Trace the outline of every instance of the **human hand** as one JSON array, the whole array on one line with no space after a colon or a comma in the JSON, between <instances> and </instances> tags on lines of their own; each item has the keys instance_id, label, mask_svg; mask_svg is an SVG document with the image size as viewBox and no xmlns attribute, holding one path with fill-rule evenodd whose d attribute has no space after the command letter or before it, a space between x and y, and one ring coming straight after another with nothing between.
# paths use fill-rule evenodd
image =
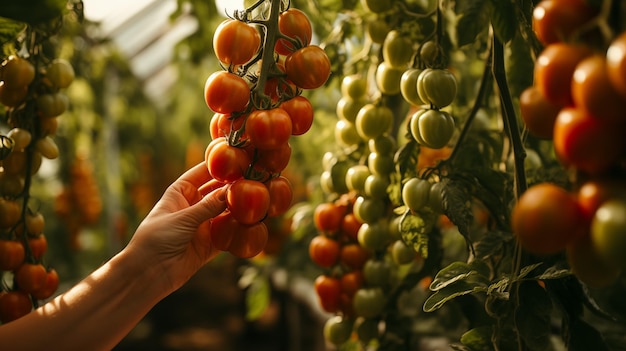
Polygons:
<instances>
[{"instance_id":1,"label":"human hand","mask_svg":"<svg viewBox=\"0 0 626 351\"><path fill-rule=\"evenodd\" d=\"M203 265L218 254L219 250L215 249L210 238L210 219L218 215L225 209L224 190L222 184L212 179L204 163L200 163L187 171L171 184L151 211L139 226L125 250L127 255L133 255L138 260L142 260L148 269L157 267L161 278L165 279L166 289L170 292L179 288Z\"/></svg>"}]
</instances>

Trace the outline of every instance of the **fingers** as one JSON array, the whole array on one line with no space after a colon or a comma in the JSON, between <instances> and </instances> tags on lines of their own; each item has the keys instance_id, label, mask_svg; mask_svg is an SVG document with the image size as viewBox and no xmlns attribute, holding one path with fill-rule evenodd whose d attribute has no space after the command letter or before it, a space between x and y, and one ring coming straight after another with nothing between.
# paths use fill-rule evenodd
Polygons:
<instances>
[{"instance_id":1,"label":"fingers","mask_svg":"<svg viewBox=\"0 0 626 351\"><path fill-rule=\"evenodd\" d=\"M211 179L198 187L198 192L202 195L204 196L213 191L224 186L226 184L215 179Z\"/></svg>"},{"instance_id":2,"label":"fingers","mask_svg":"<svg viewBox=\"0 0 626 351\"><path fill-rule=\"evenodd\" d=\"M225 194L225 188L219 188L212 191L205 196L198 202L193 205L186 210L191 214L195 221L199 224L218 215L224 211L226 207Z\"/></svg>"},{"instance_id":3,"label":"fingers","mask_svg":"<svg viewBox=\"0 0 626 351\"><path fill-rule=\"evenodd\" d=\"M194 187L198 188L213 179L209 173L207 168L204 162L200 162L200 163L194 166L181 175L176 182L185 181L191 183Z\"/></svg>"}]
</instances>

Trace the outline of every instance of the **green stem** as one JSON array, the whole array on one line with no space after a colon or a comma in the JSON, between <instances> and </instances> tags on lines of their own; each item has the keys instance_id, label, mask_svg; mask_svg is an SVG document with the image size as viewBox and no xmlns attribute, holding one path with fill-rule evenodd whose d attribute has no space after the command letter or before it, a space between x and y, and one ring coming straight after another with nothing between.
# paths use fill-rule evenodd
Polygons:
<instances>
[{"instance_id":1,"label":"green stem","mask_svg":"<svg viewBox=\"0 0 626 351\"><path fill-rule=\"evenodd\" d=\"M265 37L263 50L263 54L261 60L261 67L259 77L255 87L253 90L255 96L260 97L262 101L270 100L265 93L265 85L269 75L272 70L272 66L275 65L274 58L274 48L279 31L278 26L278 17L280 9L281 0L270 0L271 2L270 15L268 19L265 23ZM262 109L268 106L260 106Z\"/></svg>"}]
</instances>

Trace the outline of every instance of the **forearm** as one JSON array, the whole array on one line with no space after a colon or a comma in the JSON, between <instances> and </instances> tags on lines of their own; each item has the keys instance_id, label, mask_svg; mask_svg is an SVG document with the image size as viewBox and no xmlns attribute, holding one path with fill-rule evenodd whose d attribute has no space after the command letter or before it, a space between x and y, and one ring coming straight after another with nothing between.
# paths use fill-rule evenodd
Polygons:
<instances>
[{"instance_id":1,"label":"forearm","mask_svg":"<svg viewBox=\"0 0 626 351\"><path fill-rule=\"evenodd\" d=\"M161 274L139 264L138 260L123 251L68 291L24 317L0 327L0 350L110 350L138 323L153 306L165 296Z\"/></svg>"}]
</instances>

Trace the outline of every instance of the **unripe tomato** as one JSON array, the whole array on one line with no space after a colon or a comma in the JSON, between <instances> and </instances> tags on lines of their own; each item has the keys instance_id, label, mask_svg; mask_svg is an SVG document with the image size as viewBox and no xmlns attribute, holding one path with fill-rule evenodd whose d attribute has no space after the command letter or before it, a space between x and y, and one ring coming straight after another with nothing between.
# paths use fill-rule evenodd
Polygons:
<instances>
[{"instance_id":1,"label":"unripe tomato","mask_svg":"<svg viewBox=\"0 0 626 351\"><path fill-rule=\"evenodd\" d=\"M374 223L376 222L385 215L385 211L386 205L383 199L370 198L363 196L359 196L355 201L353 208L353 212L358 220L363 223ZM363 229L363 226L361 226L361 230L370 230L368 229Z\"/></svg>"},{"instance_id":2,"label":"unripe tomato","mask_svg":"<svg viewBox=\"0 0 626 351\"><path fill-rule=\"evenodd\" d=\"M344 120L338 120L336 123L334 132L335 138L339 145L347 147L357 145L363 141L363 140L359 134L354 123Z\"/></svg>"},{"instance_id":3,"label":"unripe tomato","mask_svg":"<svg viewBox=\"0 0 626 351\"><path fill-rule=\"evenodd\" d=\"M527 189L518 200L514 207L512 214L512 229L523 248L534 254L543 255L555 254L565 249L568 245L581 236L584 225L584 218L576 200L572 195L564 189L552 183L539 183Z\"/></svg>"},{"instance_id":4,"label":"unripe tomato","mask_svg":"<svg viewBox=\"0 0 626 351\"><path fill-rule=\"evenodd\" d=\"M228 19L219 24L216 30L213 39L213 48L216 56L220 62L226 66L244 64L251 60L259 51L261 40L260 34L258 30L244 22L238 20Z\"/></svg>"},{"instance_id":5,"label":"unripe tomato","mask_svg":"<svg viewBox=\"0 0 626 351\"><path fill-rule=\"evenodd\" d=\"M39 95L36 99L37 110L40 115L45 118L50 118L59 116L65 112L69 104L69 99L64 93L58 92L54 93L43 94Z\"/></svg>"},{"instance_id":6,"label":"unripe tomato","mask_svg":"<svg viewBox=\"0 0 626 351\"><path fill-rule=\"evenodd\" d=\"M325 322L323 330L324 338L330 343L334 345L339 346L343 344L349 340L352 333L353 325L353 320L337 315L332 317L331 317Z\"/></svg>"},{"instance_id":7,"label":"unripe tomato","mask_svg":"<svg viewBox=\"0 0 626 351\"><path fill-rule=\"evenodd\" d=\"M315 89L324 85L330 76L331 70L331 66L330 61L327 55L321 47L314 45L309 45L289 54L285 60L285 70L288 79L302 89Z\"/></svg>"},{"instance_id":8,"label":"unripe tomato","mask_svg":"<svg viewBox=\"0 0 626 351\"><path fill-rule=\"evenodd\" d=\"M409 127L411 134L415 139L420 144L433 149L440 149L444 147L450 142L455 130L455 123L453 118L448 112L437 110L428 109L418 111L411 116Z\"/></svg>"},{"instance_id":9,"label":"unripe tomato","mask_svg":"<svg viewBox=\"0 0 626 351\"><path fill-rule=\"evenodd\" d=\"M537 3L533 10L532 27L539 40L545 45L547 45L558 42L566 42L570 41L572 35L597 14L597 11L582 0L542 0Z\"/></svg>"},{"instance_id":10,"label":"unripe tomato","mask_svg":"<svg viewBox=\"0 0 626 351\"><path fill-rule=\"evenodd\" d=\"M379 321L375 318L370 319L362 319L356 327L356 331L358 339L362 342L366 344L370 342L370 341L379 337Z\"/></svg>"},{"instance_id":11,"label":"unripe tomato","mask_svg":"<svg viewBox=\"0 0 626 351\"><path fill-rule=\"evenodd\" d=\"M553 143L555 152L560 161L565 165L575 167L579 170L593 174L601 173L612 167L624 153L626 146L626 140L623 134L625 123L608 119L596 118L578 108L562 108L555 122Z\"/></svg>"},{"instance_id":12,"label":"unripe tomato","mask_svg":"<svg viewBox=\"0 0 626 351\"><path fill-rule=\"evenodd\" d=\"M17 224L20 219L21 213L22 213L20 205L16 200L10 200L0 197L0 229L8 228L12 227Z\"/></svg>"},{"instance_id":13,"label":"unripe tomato","mask_svg":"<svg viewBox=\"0 0 626 351\"><path fill-rule=\"evenodd\" d=\"M397 30L391 30L387 35L383 43L382 52L383 59L390 67L399 68L404 70L411 61L413 56L412 43L409 37L404 35Z\"/></svg>"},{"instance_id":14,"label":"unripe tomato","mask_svg":"<svg viewBox=\"0 0 626 351\"><path fill-rule=\"evenodd\" d=\"M526 88L521 94L519 103L521 116L530 133L539 138L546 139L553 139L554 124L557 116L562 106L551 103L546 99L535 85Z\"/></svg>"},{"instance_id":15,"label":"unripe tomato","mask_svg":"<svg viewBox=\"0 0 626 351\"><path fill-rule=\"evenodd\" d=\"M365 262L362 270L363 274L364 282L369 286L379 286L383 287L387 285L391 282L392 271L392 267L389 261L383 259L379 259L371 258Z\"/></svg>"},{"instance_id":16,"label":"unripe tomato","mask_svg":"<svg viewBox=\"0 0 626 351\"><path fill-rule=\"evenodd\" d=\"M421 72L422 71L418 69L412 68L407 70L402 74L401 78L400 87L400 91L404 99L410 104L416 106L424 105L424 101L420 97L417 90L417 80Z\"/></svg>"},{"instance_id":17,"label":"unripe tomato","mask_svg":"<svg viewBox=\"0 0 626 351\"><path fill-rule=\"evenodd\" d=\"M372 41L374 43L378 44L382 44L387 36L391 29L388 23L382 18L377 18L367 22L366 28L367 34Z\"/></svg>"},{"instance_id":18,"label":"unripe tomato","mask_svg":"<svg viewBox=\"0 0 626 351\"><path fill-rule=\"evenodd\" d=\"M438 44L435 40L429 40L421 45L419 52L419 56L422 63L427 67L434 67L440 59L442 54L442 50Z\"/></svg>"},{"instance_id":19,"label":"unripe tomato","mask_svg":"<svg viewBox=\"0 0 626 351\"><path fill-rule=\"evenodd\" d=\"M364 191L366 195L376 199L384 199L388 198L388 194L387 190L390 184L388 177L382 175L376 174L370 174L366 179L364 185Z\"/></svg>"},{"instance_id":20,"label":"unripe tomato","mask_svg":"<svg viewBox=\"0 0 626 351\"><path fill-rule=\"evenodd\" d=\"M41 155L47 159L54 159L58 158L60 153L59 148L53 138L49 136L44 137L39 139L35 142L35 148Z\"/></svg>"},{"instance_id":21,"label":"unripe tomato","mask_svg":"<svg viewBox=\"0 0 626 351\"><path fill-rule=\"evenodd\" d=\"M27 129L21 128L12 128L6 135L11 138L14 142L13 149L17 151L21 151L25 149L30 143L32 139L32 135Z\"/></svg>"},{"instance_id":22,"label":"unripe tomato","mask_svg":"<svg viewBox=\"0 0 626 351\"><path fill-rule=\"evenodd\" d=\"M400 240L396 240L391 247L391 256L393 260L396 264L402 265L411 263L416 260L417 254L415 250L412 246L407 245L404 241Z\"/></svg>"},{"instance_id":23,"label":"unripe tomato","mask_svg":"<svg viewBox=\"0 0 626 351\"><path fill-rule=\"evenodd\" d=\"M573 102L576 107L584 110L589 114L597 118L605 118L626 120L624 113L626 106L626 97L624 97L612 86L608 73L605 55L598 54L594 54L580 61L573 74L571 85Z\"/></svg>"},{"instance_id":24,"label":"unripe tomato","mask_svg":"<svg viewBox=\"0 0 626 351\"><path fill-rule=\"evenodd\" d=\"M266 217L270 204L270 194L268 189L265 184L259 181L241 178L233 182L228 188L226 192L226 201L227 207L235 219L241 223L249 225L259 222Z\"/></svg>"},{"instance_id":25,"label":"unripe tomato","mask_svg":"<svg viewBox=\"0 0 626 351\"><path fill-rule=\"evenodd\" d=\"M23 193L24 189L25 181L25 177L22 175L16 174L0 173L0 194L11 197L17 197Z\"/></svg>"},{"instance_id":26,"label":"unripe tomato","mask_svg":"<svg viewBox=\"0 0 626 351\"><path fill-rule=\"evenodd\" d=\"M438 108L442 108L451 104L456 97L457 91L457 80L453 73L446 69L426 68L419 75L416 83L418 94L421 100Z\"/></svg>"},{"instance_id":27,"label":"unripe tomato","mask_svg":"<svg viewBox=\"0 0 626 351\"><path fill-rule=\"evenodd\" d=\"M285 39L278 38L275 45L275 51L282 55L287 55L296 50L302 47L309 45L312 38L312 28L311 23L307 15L301 10L294 8L289 8L289 9L281 13L278 18L278 27L281 34L298 41L301 45L297 47Z\"/></svg>"},{"instance_id":28,"label":"unripe tomato","mask_svg":"<svg viewBox=\"0 0 626 351\"><path fill-rule=\"evenodd\" d=\"M369 250L374 251L381 250L387 247L387 246L390 241L390 237L386 221L377 221L375 222L367 222L363 223L359 229L358 234L358 241L360 245Z\"/></svg>"},{"instance_id":29,"label":"unripe tomato","mask_svg":"<svg viewBox=\"0 0 626 351\"><path fill-rule=\"evenodd\" d=\"M360 109L368 103L368 100L362 97L355 99L343 96L337 103L336 110L337 115L339 119L354 123Z\"/></svg>"},{"instance_id":30,"label":"unripe tomato","mask_svg":"<svg viewBox=\"0 0 626 351\"><path fill-rule=\"evenodd\" d=\"M607 49L606 56L606 61L608 76L614 88L622 94L622 96L626 96L626 32L623 32L614 38Z\"/></svg>"},{"instance_id":31,"label":"unripe tomato","mask_svg":"<svg viewBox=\"0 0 626 351\"><path fill-rule=\"evenodd\" d=\"M368 104L360 109L355 121L355 125L358 133L363 140L373 139L389 131L392 127L394 118L393 113L389 107L382 105L378 106L373 104Z\"/></svg>"},{"instance_id":32,"label":"unripe tomato","mask_svg":"<svg viewBox=\"0 0 626 351\"><path fill-rule=\"evenodd\" d=\"M382 155L386 155L391 154L395 151L396 145L396 140L388 134L383 134L379 136L368 141L368 145L370 152L374 152Z\"/></svg>"},{"instance_id":33,"label":"unripe tomato","mask_svg":"<svg viewBox=\"0 0 626 351\"><path fill-rule=\"evenodd\" d=\"M362 193L365 189L365 184L366 180L371 173L367 165L360 164L352 166L347 170L346 175L346 185L350 191L356 191Z\"/></svg>"},{"instance_id":34,"label":"unripe tomato","mask_svg":"<svg viewBox=\"0 0 626 351\"><path fill-rule=\"evenodd\" d=\"M580 281L593 288L604 288L614 283L619 278L621 271L617 266L606 262L604 257L602 257L591 241L591 236L588 234L583 237L575 241L568 246L566 250L567 261L572 272Z\"/></svg>"},{"instance_id":35,"label":"unripe tomato","mask_svg":"<svg viewBox=\"0 0 626 351\"><path fill-rule=\"evenodd\" d=\"M211 74L207 79L204 89L204 95L206 104L212 111L225 114L229 114L238 111L243 111L249 102L250 96L250 92L248 84L244 79L232 73L225 71L218 71Z\"/></svg>"},{"instance_id":36,"label":"unripe tomato","mask_svg":"<svg viewBox=\"0 0 626 351\"><path fill-rule=\"evenodd\" d=\"M590 231L591 235L591 240L600 257L607 263L621 270L626 268L626 255L623 254L626 252L626 201L623 199L611 199L602 204L597 210L593 218Z\"/></svg>"},{"instance_id":37,"label":"unripe tomato","mask_svg":"<svg viewBox=\"0 0 626 351\"><path fill-rule=\"evenodd\" d=\"M379 315L383 312L385 306L386 300L383 290L379 287L375 287L371 288L363 288L358 290L353 297L353 305L356 315L366 318L373 318Z\"/></svg>"},{"instance_id":38,"label":"unripe tomato","mask_svg":"<svg viewBox=\"0 0 626 351\"><path fill-rule=\"evenodd\" d=\"M75 76L75 72L71 64L66 60L57 58L50 63L46 70L46 76L54 88L63 89L69 87L74 80Z\"/></svg>"},{"instance_id":39,"label":"unripe tomato","mask_svg":"<svg viewBox=\"0 0 626 351\"><path fill-rule=\"evenodd\" d=\"M403 203L410 209L415 212L419 212L429 205L429 198L432 186L430 182L424 179L414 177L409 179L402 187L401 195Z\"/></svg>"},{"instance_id":40,"label":"unripe tomato","mask_svg":"<svg viewBox=\"0 0 626 351\"><path fill-rule=\"evenodd\" d=\"M19 88L22 89L28 86L35 78L35 67L27 60L17 56L12 55L3 61L0 67L0 81L3 81L8 89L15 89Z\"/></svg>"},{"instance_id":41,"label":"unripe tomato","mask_svg":"<svg viewBox=\"0 0 626 351\"><path fill-rule=\"evenodd\" d=\"M28 86L19 87L11 88L2 81L0 81L0 103L7 107L15 107L20 105L25 100L28 93Z\"/></svg>"},{"instance_id":42,"label":"unripe tomato","mask_svg":"<svg viewBox=\"0 0 626 351\"><path fill-rule=\"evenodd\" d=\"M367 79L363 75L359 74L352 74L350 75L346 75L342 80L340 88L343 97L348 97L352 99L359 99L365 96L367 92Z\"/></svg>"},{"instance_id":43,"label":"unripe tomato","mask_svg":"<svg viewBox=\"0 0 626 351\"><path fill-rule=\"evenodd\" d=\"M384 177L388 177L394 170L395 164L394 159L392 154L383 154L375 152L371 152L368 156L368 167L371 173L378 176Z\"/></svg>"},{"instance_id":44,"label":"unripe tomato","mask_svg":"<svg viewBox=\"0 0 626 351\"><path fill-rule=\"evenodd\" d=\"M603 178L593 178L585 182L578 188L577 195L577 200L585 216L590 222L598 208L605 202L611 199L626 198L626 184L619 178L601 177Z\"/></svg>"},{"instance_id":45,"label":"unripe tomato","mask_svg":"<svg viewBox=\"0 0 626 351\"><path fill-rule=\"evenodd\" d=\"M402 76L404 72L404 68L394 67L390 65L386 61L382 61L377 67L375 77L376 85L378 89L382 94L389 95L395 95L401 92L401 82Z\"/></svg>"}]
</instances>

